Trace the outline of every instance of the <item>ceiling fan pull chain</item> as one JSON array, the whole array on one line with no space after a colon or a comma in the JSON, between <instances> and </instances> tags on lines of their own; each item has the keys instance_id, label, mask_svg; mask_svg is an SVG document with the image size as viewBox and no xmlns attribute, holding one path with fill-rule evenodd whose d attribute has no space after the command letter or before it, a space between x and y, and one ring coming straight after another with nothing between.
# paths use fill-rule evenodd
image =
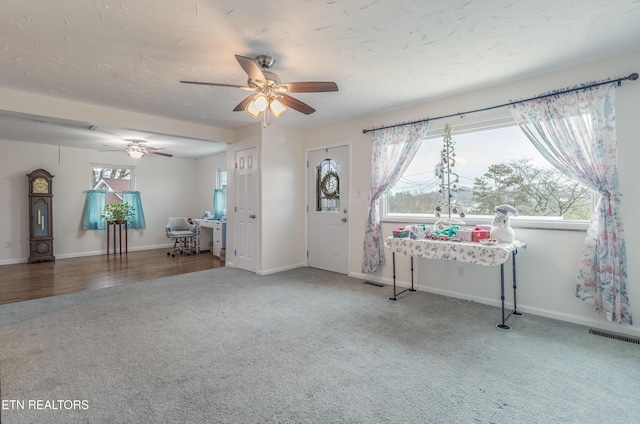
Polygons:
<instances>
[{"instance_id":1,"label":"ceiling fan pull chain","mask_svg":"<svg viewBox=\"0 0 640 424\"><path fill-rule=\"evenodd\" d=\"M263 128L267 128L270 124L268 115L269 113L269 109L267 106L267 108L263 113Z\"/></svg>"}]
</instances>

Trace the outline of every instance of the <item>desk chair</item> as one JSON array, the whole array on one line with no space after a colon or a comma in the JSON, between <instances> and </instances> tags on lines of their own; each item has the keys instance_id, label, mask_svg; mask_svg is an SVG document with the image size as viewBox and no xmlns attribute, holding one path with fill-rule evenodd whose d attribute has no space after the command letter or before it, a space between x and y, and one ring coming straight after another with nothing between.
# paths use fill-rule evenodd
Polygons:
<instances>
[{"instance_id":1,"label":"desk chair","mask_svg":"<svg viewBox=\"0 0 640 424\"><path fill-rule=\"evenodd\" d=\"M189 223L186 217L170 217L167 224L166 229L167 237L174 240L174 248L166 252L174 258L177 253L190 255L194 251L193 246L194 239L196 236L196 230L195 225L189 224Z\"/></svg>"}]
</instances>

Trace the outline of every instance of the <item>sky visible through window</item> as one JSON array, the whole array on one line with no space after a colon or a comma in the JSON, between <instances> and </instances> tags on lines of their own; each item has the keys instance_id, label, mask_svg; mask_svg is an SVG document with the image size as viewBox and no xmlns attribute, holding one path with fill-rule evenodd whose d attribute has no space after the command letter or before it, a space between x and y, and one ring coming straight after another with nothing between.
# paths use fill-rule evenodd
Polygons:
<instances>
[{"instance_id":1,"label":"sky visible through window","mask_svg":"<svg viewBox=\"0 0 640 424\"><path fill-rule=\"evenodd\" d=\"M452 134L455 144L454 148L456 162L453 171L459 175L461 187L472 187L475 178L482 176L492 164L507 163L515 159L530 158L532 165L541 168L548 168L552 167L541 155L530 142L519 127L515 126L506 127L456 135L454 127ZM439 190L440 179L435 174L435 169L440 161L440 152L443 147L443 136L424 140L414 159L397 185L392 189L391 193L405 192L420 193L426 193Z\"/></svg>"}]
</instances>

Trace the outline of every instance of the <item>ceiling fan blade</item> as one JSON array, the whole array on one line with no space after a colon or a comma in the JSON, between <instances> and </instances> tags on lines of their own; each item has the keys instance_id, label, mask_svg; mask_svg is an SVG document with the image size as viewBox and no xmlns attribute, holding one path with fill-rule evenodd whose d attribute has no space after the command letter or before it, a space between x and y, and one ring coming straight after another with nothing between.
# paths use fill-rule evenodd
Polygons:
<instances>
[{"instance_id":1,"label":"ceiling fan blade","mask_svg":"<svg viewBox=\"0 0 640 424\"><path fill-rule=\"evenodd\" d=\"M243 69L248 75L250 80L265 82L267 81L261 69L256 63L254 59L245 56L235 55L237 60Z\"/></svg>"},{"instance_id":2,"label":"ceiling fan blade","mask_svg":"<svg viewBox=\"0 0 640 424\"><path fill-rule=\"evenodd\" d=\"M294 93L317 92L329 92L338 91L338 85L334 82L293 82L291 83L284 83L279 85L278 87L283 86L287 88L287 92Z\"/></svg>"},{"instance_id":3,"label":"ceiling fan blade","mask_svg":"<svg viewBox=\"0 0 640 424\"><path fill-rule=\"evenodd\" d=\"M109 149L100 150L97 152L111 152L122 151L126 151L126 148L123 148L106 144L103 144L104 148L105 147Z\"/></svg>"},{"instance_id":4,"label":"ceiling fan blade","mask_svg":"<svg viewBox=\"0 0 640 424\"><path fill-rule=\"evenodd\" d=\"M223 87L240 88L241 90L245 86L227 84L217 83L206 82L188 81L180 81L181 83L192 84L204 85L215 86Z\"/></svg>"},{"instance_id":5,"label":"ceiling fan blade","mask_svg":"<svg viewBox=\"0 0 640 424\"><path fill-rule=\"evenodd\" d=\"M157 151L152 151L146 150L145 153L150 154L160 155L163 156L167 157L171 157L174 155L167 153L165 153Z\"/></svg>"},{"instance_id":6,"label":"ceiling fan blade","mask_svg":"<svg viewBox=\"0 0 640 424\"><path fill-rule=\"evenodd\" d=\"M280 100L284 105L300 112L307 115L314 113L315 109L308 105L292 97L285 94L278 94L283 97Z\"/></svg>"},{"instance_id":7,"label":"ceiling fan blade","mask_svg":"<svg viewBox=\"0 0 640 424\"><path fill-rule=\"evenodd\" d=\"M240 102L233 110L235 112L240 111L244 111L247 105L253 100L254 96L255 95L250 95Z\"/></svg>"}]
</instances>

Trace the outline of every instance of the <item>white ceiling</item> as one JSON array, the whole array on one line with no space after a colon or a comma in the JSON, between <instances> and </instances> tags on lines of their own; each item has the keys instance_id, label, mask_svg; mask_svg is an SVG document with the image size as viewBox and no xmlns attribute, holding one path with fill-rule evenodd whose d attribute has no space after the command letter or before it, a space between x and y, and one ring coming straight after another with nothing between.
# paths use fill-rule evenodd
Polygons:
<instances>
[{"instance_id":1,"label":"white ceiling","mask_svg":"<svg viewBox=\"0 0 640 424\"><path fill-rule=\"evenodd\" d=\"M258 119L232 110L248 93L232 88L180 84L180 79L244 85L247 77L233 55L254 56L267 52L278 60L271 69L285 82L310 81L336 81L339 93L304 93L292 95L318 110L309 116L290 110L277 120L278 124L296 128L309 128L407 106L446 96L516 80L637 49L640 42L640 0L394 0L262 0L94 0L3 0L0 18L0 87L231 129L251 124ZM115 143L126 138L141 138L178 156L203 155L216 145L205 141L192 141L203 149L182 149L187 140L153 134L144 134L98 125L96 132L70 136L67 127L50 128L13 118L1 118L0 139L52 142L51 135L61 133L56 145L68 139L84 147Z\"/></svg>"}]
</instances>

